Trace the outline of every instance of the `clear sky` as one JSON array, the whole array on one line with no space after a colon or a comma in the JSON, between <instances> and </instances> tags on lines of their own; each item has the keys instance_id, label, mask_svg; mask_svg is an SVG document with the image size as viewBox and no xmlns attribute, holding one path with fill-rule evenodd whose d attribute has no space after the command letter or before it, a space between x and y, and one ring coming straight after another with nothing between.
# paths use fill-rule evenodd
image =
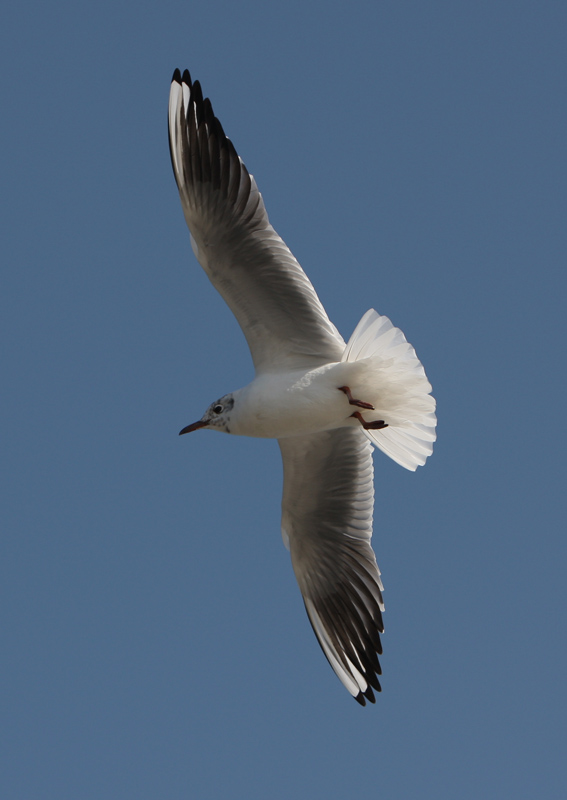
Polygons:
<instances>
[{"instance_id":1,"label":"clear sky","mask_svg":"<svg viewBox=\"0 0 567 800\"><path fill-rule=\"evenodd\" d=\"M0 797L10 800L216 799L274 800L559 798L565 790L565 449L567 3L439 0L174 2L21 2L4 8L0 29L2 105L1 326L3 520L0 541L0 750ZM415 346L438 398L439 440L426 467L410 474L377 451L374 546L385 584L384 686L375 706L358 707L336 679L313 637L280 535L281 463L276 443L199 432L179 439L177 433L217 397L250 381L253 368L242 333L193 258L169 161L165 112L173 68L191 69L262 191L272 222L307 271L334 322L346 338L369 306L389 316Z\"/></svg>"}]
</instances>

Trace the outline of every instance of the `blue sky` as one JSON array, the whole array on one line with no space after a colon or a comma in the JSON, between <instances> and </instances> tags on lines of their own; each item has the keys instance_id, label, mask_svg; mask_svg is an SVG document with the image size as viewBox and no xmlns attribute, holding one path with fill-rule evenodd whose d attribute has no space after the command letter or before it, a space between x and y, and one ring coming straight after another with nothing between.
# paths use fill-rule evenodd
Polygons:
<instances>
[{"instance_id":1,"label":"blue sky","mask_svg":"<svg viewBox=\"0 0 567 800\"><path fill-rule=\"evenodd\" d=\"M291 798L558 798L565 790L565 448L566 87L566 6L563 2L210 2L112 3L18 3L4 11L0 35L3 177L1 326L3 517L0 558L2 797L17 800ZM377 452L374 545L384 581L386 603L382 692L375 706L360 708L337 682L311 632L280 533L281 467L277 444L201 432L179 439L178 430L198 418L211 400L250 381L253 371L243 335L193 258L169 161L165 113L171 73L178 65L196 76L263 193L272 223L306 269L331 317L346 338L369 306L392 318L418 350L438 399L439 440L426 467L411 475Z\"/></svg>"}]
</instances>

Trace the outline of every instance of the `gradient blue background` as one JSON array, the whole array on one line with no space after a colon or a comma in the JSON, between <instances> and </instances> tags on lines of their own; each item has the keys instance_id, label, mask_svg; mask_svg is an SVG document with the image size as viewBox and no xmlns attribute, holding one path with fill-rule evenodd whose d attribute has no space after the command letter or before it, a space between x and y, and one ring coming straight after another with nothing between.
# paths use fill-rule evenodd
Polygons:
<instances>
[{"instance_id":1,"label":"gradient blue background","mask_svg":"<svg viewBox=\"0 0 567 800\"><path fill-rule=\"evenodd\" d=\"M565 790L565 614L566 280L567 5L562 1L232 2L101 2L14 3L3 11L0 28L2 165L2 489L4 500L1 547L0 796L9 800L312 798L559 798ZM425 364L438 401L439 439L428 465L413 475L376 453L375 548L386 588L383 691L375 707L359 708L335 678L312 635L280 535L281 468L277 444L202 433L180 439L177 433L217 397L250 381L253 371L244 338L192 256L169 160L165 120L170 78L175 66L191 68L260 187L273 223L303 265L344 337L372 305L402 328Z\"/></svg>"}]
</instances>

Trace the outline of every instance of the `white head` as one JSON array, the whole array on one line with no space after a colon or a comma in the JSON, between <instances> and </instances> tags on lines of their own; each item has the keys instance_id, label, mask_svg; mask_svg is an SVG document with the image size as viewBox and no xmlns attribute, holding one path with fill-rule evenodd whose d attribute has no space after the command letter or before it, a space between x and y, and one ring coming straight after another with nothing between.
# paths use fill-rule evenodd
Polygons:
<instances>
[{"instance_id":1,"label":"white head","mask_svg":"<svg viewBox=\"0 0 567 800\"><path fill-rule=\"evenodd\" d=\"M233 392L222 397L210 405L201 419L193 424L187 426L181 430L179 435L191 432L200 428L208 427L214 430L230 433L230 422L235 400Z\"/></svg>"}]
</instances>

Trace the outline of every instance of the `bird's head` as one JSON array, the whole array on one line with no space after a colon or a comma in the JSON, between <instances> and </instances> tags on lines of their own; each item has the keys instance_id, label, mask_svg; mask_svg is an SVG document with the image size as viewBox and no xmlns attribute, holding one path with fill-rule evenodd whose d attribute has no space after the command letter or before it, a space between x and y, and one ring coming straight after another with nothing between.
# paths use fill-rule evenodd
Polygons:
<instances>
[{"instance_id":1,"label":"bird's head","mask_svg":"<svg viewBox=\"0 0 567 800\"><path fill-rule=\"evenodd\" d=\"M230 393L217 400L210 405L200 420L187 426L180 431L180 435L194 431L206 427L219 431L230 433L230 421L232 412L234 405L234 395Z\"/></svg>"}]
</instances>

